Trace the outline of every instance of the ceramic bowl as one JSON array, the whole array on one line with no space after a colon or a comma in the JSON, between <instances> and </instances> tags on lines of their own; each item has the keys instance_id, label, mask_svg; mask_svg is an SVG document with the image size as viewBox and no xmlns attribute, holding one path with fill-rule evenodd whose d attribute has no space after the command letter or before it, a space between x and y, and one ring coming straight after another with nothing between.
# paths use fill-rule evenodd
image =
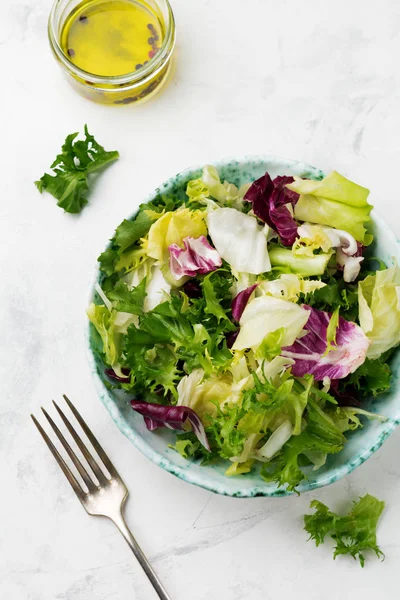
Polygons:
<instances>
[{"instance_id":1,"label":"ceramic bowl","mask_svg":"<svg viewBox=\"0 0 400 600\"><path fill-rule=\"evenodd\" d=\"M290 493L273 483L266 483L260 477L257 471L235 477L225 477L226 462L205 466L186 460L168 446L176 440L174 432L165 429L154 432L147 431L142 417L130 408L129 397L125 392L111 391L105 386L104 367L92 328L88 323L86 331L90 366L99 396L120 431L148 458L161 467L185 481L217 493L235 497L284 496ZM327 485L342 478L364 462L379 448L400 422L400 351L392 361L393 381L391 392L376 399L366 400L364 407L373 412L378 412L388 417L387 422L367 421L362 429L348 434L348 441L343 451L328 458L326 465L317 471L305 470L308 478L299 485L298 492L304 492ZM241 160L225 160L215 164L222 178L239 185L255 180L267 171L274 177L278 175L296 175L308 178L321 178L324 174L316 168L296 161L265 157L248 157ZM400 244L386 223L373 211L376 243L372 253L390 265L393 256L400 262ZM201 176L201 168L191 168L166 181L143 202L151 201L159 194L183 194L188 181ZM101 278L97 269L93 285ZM92 286L90 301L95 293Z\"/></svg>"}]
</instances>

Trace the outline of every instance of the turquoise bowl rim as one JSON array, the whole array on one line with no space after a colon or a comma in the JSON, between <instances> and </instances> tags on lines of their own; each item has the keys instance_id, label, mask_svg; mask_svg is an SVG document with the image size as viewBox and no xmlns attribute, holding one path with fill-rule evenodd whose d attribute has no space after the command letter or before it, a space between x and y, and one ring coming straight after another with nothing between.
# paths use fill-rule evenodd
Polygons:
<instances>
[{"instance_id":1,"label":"turquoise bowl rim","mask_svg":"<svg viewBox=\"0 0 400 600\"><path fill-rule=\"evenodd\" d=\"M121 418L114 397L106 387L99 373L94 352L91 345L90 324L86 318L85 327L85 343L88 360L94 380L96 390L103 404L118 428L134 445L140 452L154 463L184 481L218 494L233 497L283 497L295 494L282 488L276 489L270 489L262 485L255 485L250 488L241 488L239 477L237 490L232 490L207 475L206 471L200 475L187 467L183 468L176 464L167 457L160 454L155 450L131 427ZM381 432L376 442L352 459L316 480L312 481L306 480L299 485L298 491L302 493L326 486L337 481L350 473L373 455L400 424L400 407L399 417L395 419L391 418L386 422L386 428ZM291 168L295 166L299 169L313 173L318 177L325 176L322 171L308 164L301 161L280 158L271 154L267 155L245 155L239 158L231 157L211 162L217 169L230 163L240 164L251 161L267 162L272 161L284 167ZM205 165L189 167L163 182L159 187L145 197L142 203L148 202L158 194L161 187L166 187L173 184L178 179L184 179L191 176L191 173L201 170ZM375 221L385 228L393 239L394 245L400 246L400 242L385 221L373 210L372 214ZM100 272L96 264L89 290L89 302L93 300L94 286L99 280ZM131 219L138 213L136 209L127 219ZM108 248L109 242L104 249Z\"/></svg>"}]
</instances>

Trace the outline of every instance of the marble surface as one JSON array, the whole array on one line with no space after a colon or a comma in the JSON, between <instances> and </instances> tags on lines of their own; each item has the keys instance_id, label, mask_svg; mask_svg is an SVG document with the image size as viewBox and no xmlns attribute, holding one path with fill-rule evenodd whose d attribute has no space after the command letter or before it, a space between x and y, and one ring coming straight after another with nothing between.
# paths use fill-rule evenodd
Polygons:
<instances>
[{"instance_id":1,"label":"marble surface","mask_svg":"<svg viewBox=\"0 0 400 600\"><path fill-rule=\"evenodd\" d=\"M49 49L45 32L50 0L3 0L0 24L0 58L2 69L1 117L0 292L0 474L0 598L15 600L150 600L156 597L116 529L108 521L87 517L30 421L29 413L67 393L76 402L122 474L131 492L126 517L174 600L272 600L283 598L340 600L345 597L395 599L400 555L398 498L400 491L400 435L396 432L370 460L345 479L325 489L296 498L242 500L219 497L174 478L146 460L115 428L96 396L86 360L83 333L88 283L98 254L115 227L158 183L189 165L211 162L227 155L271 153L308 162L326 170L334 168L372 189L371 199L400 235L398 180L400 12L397 0L375 2L270 0L173 1L178 27L176 71L170 85L153 101L138 107L107 108L83 100L66 85ZM338 510L348 508L354 498L368 491L388 502L378 535L387 559L382 563L373 559L363 569L345 557L332 562L330 545L316 549L302 530L302 516L313 498L319 498ZM39 196L32 183L50 164L66 135L83 127L85 121L107 149L118 148L122 159L104 174L81 217L65 216L50 196Z\"/></svg>"}]
</instances>

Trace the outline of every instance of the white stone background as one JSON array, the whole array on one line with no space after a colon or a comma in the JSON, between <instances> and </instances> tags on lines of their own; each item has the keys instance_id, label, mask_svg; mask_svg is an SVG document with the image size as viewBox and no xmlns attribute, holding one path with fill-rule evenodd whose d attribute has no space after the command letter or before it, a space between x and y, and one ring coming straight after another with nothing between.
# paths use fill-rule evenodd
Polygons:
<instances>
[{"instance_id":1,"label":"white stone background","mask_svg":"<svg viewBox=\"0 0 400 600\"><path fill-rule=\"evenodd\" d=\"M239 500L220 497L182 482L150 463L119 433L96 396L85 355L83 328L88 284L97 256L116 225L138 205L142 198L165 179L192 164L206 164L225 156L269 153L305 161L324 169L335 169L370 188L372 200L400 235L399 178L400 99L399 95L400 6L397 0L298 1L294 0L173 0L178 30L175 77L159 96L144 105L109 108L85 101L66 85L50 51L45 33L50 0L2 0L0 22L1 116L0 171L0 276L0 382L0 597L9 600L150 600L156 597L118 532L108 521L87 517L30 421L29 413L66 393L75 401L120 470L132 494L126 511L129 523L175 600L265 600L294 597L298 600L396 599L400 552L400 514L398 510L400 437L396 432L376 455L345 479L325 489L296 498ZM388 502L379 531L379 540L387 555L384 563L371 559L363 570L349 558L333 562L330 544L316 549L302 530L302 517L314 497L339 510L348 508L355 497L368 491ZM121 160L104 173L89 204L79 218L63 214L50 196L40 196L31 183L47 169L67 134L87 124L106 148L120 150Z\"/></svg>"}]
</instances>

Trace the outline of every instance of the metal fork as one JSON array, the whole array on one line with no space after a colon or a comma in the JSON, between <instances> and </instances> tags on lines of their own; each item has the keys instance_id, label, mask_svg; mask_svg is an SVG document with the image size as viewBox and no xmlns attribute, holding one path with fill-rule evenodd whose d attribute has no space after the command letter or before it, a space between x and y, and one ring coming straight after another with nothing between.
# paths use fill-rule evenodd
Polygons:
<instances>
[{"instance_id":1,"label":"metal fork","mask_svg":"<svg viewBox=\"0 0 400 600\"><path fill-rule=\"evenodd\" d=\"M60 467L86 511L91 515L108 517L117 526L143 569L161 600L171 600L155 572L125 522L123 511L128 494L128 490L114 466L93 434L71 401L64 395L64 399L111 477L107 477L64 413L53 400L53 404L91 469L92 474L89 474L86 468L73 450L56 424L44 408L42 410L47 420L73 463L86 486L87 490L82 487L36 418L31 414L32 419Z\"/></svg>"}]
</instances>

